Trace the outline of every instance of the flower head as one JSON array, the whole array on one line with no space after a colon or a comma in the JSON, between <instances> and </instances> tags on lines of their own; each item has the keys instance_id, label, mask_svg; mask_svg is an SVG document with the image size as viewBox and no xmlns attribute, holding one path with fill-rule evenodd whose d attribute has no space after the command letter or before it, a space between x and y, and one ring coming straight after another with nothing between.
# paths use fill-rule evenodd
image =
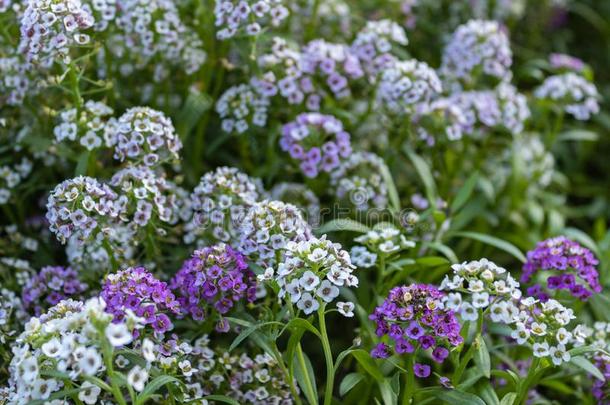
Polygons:
<instances>
[{"instance_id":1,"label":"flower head","mask_svg":"<svg viewBox=\"0 0 610 405\"><path fill-rule=\"evenodd\" d=\"M26 308L32 310L36 315L40 315L47 308L57 304L64 299L71 298L79 299L83 292L87 290L88 286L79 280L77 272L69 267L65 268L60 266L46 266L41 269L39 273L34 276L27 282L22 291L22 296L23 302Z\"/></svg>"}]
</instances>

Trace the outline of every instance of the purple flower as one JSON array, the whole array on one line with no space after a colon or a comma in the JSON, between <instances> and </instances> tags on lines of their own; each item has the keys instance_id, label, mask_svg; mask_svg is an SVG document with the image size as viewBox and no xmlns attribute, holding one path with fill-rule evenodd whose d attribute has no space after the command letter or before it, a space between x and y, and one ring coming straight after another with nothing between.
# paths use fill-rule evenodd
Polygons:
<instances>
[{"instance_id":1,"label":"purple flower","mask_svg":"<svg viewBox=\"0 0 610 405\"><path fill-rule=\"evenodd\" d=\"M563 236L559 236L538 243L535 249L527 253L527 260L523 267L523 272L521 278L521 283L530 283L538 272L546 272L551 274L546 279L546 289L551 291L566 290L573 296L582 300L587 300L592 294L601 292L601 285L596 267L598 262L591 251L572 241ZM548 300L551 295L550 291L546 291L541 284L535 284L527 289L528 294L544 301Z\"/></svg>"},{"instance_id":2,"label":"purple flower","mask_svg":"<svg viewBox=\"0 0 610 405\"><path fill-rule=\"evenodd\" d=\"M220 317L216 330L222 332L228 331L229 324L223 320L222 315L226 314L239 302L243 300L250 302L254 301L256 293L256 279L254 274L247 266L244 255L225 244L219 244L194 251L192 258L185 261L182 267L172 280L170 286L177 294L182 316L189 314L194 320L203 320L214 310Z\"/></svg>"},{"instance_id":3,"label":"purple flower","mask_svg":"<svg viewBox=\"0 0 610 405\"><path fill-rule=\"evenodd\" d=\"M38 316L47 309L65 299L70 298L77 299L81 298L82 293L87 290L87 285L79 280L77 272L69 267L65 268L60 266L47 266L42 268L40 272L29 279L22 290L22 298L25 308L29 310L33 310L34 314Z\"/></svg>"},{"instance_id":4,"label":"purple flower","mask_svg":"<svg viewBox=\"0 0 610 405\"><path fill-rule=\"evenodd\" d=\"M426 378L430 376L431 370L430 366L425 364L417 363L413 364L413 369L416 376L420 378Z\"/></svg>"},{"instance_id":5,"label":"purple flower","mask_svg":"<svg viewBox=\"0 0 610 405\"><path fill-rule=\"evenodd\" d=\"M423 284L414 284L409 286L402 286L393 288L385 300L369 317L376 325L376 334L380 337L387 336L395 342L393 350L398 354L414 353L416 347L426 350L435 347L432 354L435 361L442 363L449 353L448 347L460 345L463 340L460 334L460 327L454 312L443 308L442 302L443 294L436 287ZM374 357L385 358L392 354L390 347L383 343L379 343L370 354Z\"/></svg>"},{"instance_id":6,"label":"purple flower","mask_svg":"<svg viewBox=\"0 0 610 405\"><path fill-rule=\"evenodd\" d=\"M177 315L180 306L174 295L169 289L167 284L157 279L143 267L131 267L108 276L102 289L101 296L106 301L106 311L114 316L114 321L119 322L124 318L127 310L133 311L136 315L145 319L145 324L152 326L155 333L162 334L172 329L173 325L167 313Z\"/></svg>"}]
</instances>

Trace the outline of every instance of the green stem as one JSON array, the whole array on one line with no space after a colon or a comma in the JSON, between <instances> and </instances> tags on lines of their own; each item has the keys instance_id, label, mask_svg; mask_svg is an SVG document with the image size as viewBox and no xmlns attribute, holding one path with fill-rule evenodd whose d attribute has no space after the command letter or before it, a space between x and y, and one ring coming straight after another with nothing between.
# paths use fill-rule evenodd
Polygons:
<instances>
[{"instance_id":1,"label":"green stem","mask_svg":"<svg viewBox=\"0 0 610 405\"><path fill-rule=\"evenodd\" d=\"M534 385L535 380L538 375L540 370L538 370L540 363L540 358L534 357L525 379L521 380L518 386L517 395L514 405L524 404L527 397L528 392L531 386Z\"/></svg>"},{"instance_id":2,"label":"green stem","mask_svg":"<svg viewBox=\"0 0 610 405\"><path fill-rule=\"evenodd\" d=\"M326 382L326 387L324 397L324 405L330 405L332 401L333 388L334 382L334 372L333 357L326 329L325 314L325 309L326 305L324 303L318 310L318 314L320 330L320 338L323 348L325 358L327 375Z\"/></svg>"},{"instance_id":3,"label":"green stem","mask_svg":"<svg viewBox=\"0 0 610 405\"><path fill-rule=\"evenodd\" d=\"M313 398L314 391L312 382L307 371L308 369L305 360L302 348L300 342L296 346L296 350L297 358L299 362L303 375L303 382L308 393L311 393L311 395L306 395L307 398L311 397ZM315 404L310 404L313 405Z\"/></svg>"},{"instance_id":4,"label":"green stem","mask_svg":"<svg viewBox=\"0 0 610 405\"><path fill-rule=\"evenodd\" d=\"M116 379L114 376L115 373L113 369L113 351L112 347L107 339L104 339L102 343L102 352L103 358L107 371L107 375L108 375L113 395L119 405L128 405L122 393L120 387L116 383Z\"/></svg>"},{"instance_id":5,"label":"green stem","mask_svg":"<svg viewBox=\"0 0 610 405\"><path fill-rule=\"evenodd\" d=\"M473 341L469 348L462 358L460 359L459 364L454 373L452 380L453 384L457 386L468 364L473 357L477 346L477 342L480 337L482 333L483 319L483 314L482 310L479 310L479 315L477 319L476 329L476 333Z\"/></svg>"},{"instance_id":6,"label":"green stem","mask_svg":"<svg viewBox=\"0 0 610 405\"><path fill-rule=\"evenodd\" d=\"M292 374L285 365L284 360L275 343L274 342L272 349L277 362L285 377L288 385L297 405L301 405L301 401L296 388L294 384L294 378Z\"/></svg>"},{"instance_id":7,"label":"green stem","mask_svg":"<svg viewBox=\"0 0 610 405\"><path fill-rule=\"evenodd\" d=\"M79 80L78 73L76 65L72 62L69 66L68 71L68 75L70 82L71 89L73 97L73 99L76 109L80 112L82 105L82 100L80 92L79 84Z\"/></svg>"},{"instance_id":8,"label":"green stem","mask_svg":"<svg viewBox=\"0 0 610 405\"><path fill-rule=\"evenodd\" d=\"M413 395L415 390L415 379L413 365L414 367L414 360L412 355L408 355L406 363L405 386L405 391L403 396L402 405L411 405Z\"/></svg>"},{"instance_id":9,"label":"green stem","mask_svg":"<svg viewBox=\"0 0 610 405\"><path fill-rule=\"evenodd\" d=\"M377 294L380 294L383 286L383 278L385 274L386 269L385 258L383 254L379 254L379 265L378 269L379 269L377 276L376 285L376 290Z\"/></svg>"}]
</instances>

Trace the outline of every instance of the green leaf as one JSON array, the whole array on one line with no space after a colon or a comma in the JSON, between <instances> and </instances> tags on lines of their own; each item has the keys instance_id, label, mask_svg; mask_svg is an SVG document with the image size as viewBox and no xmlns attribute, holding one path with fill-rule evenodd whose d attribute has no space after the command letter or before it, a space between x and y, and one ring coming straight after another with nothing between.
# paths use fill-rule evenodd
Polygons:
<instances>
[{"instance_id":1,"label":"green leaf","mask_svg":"<svg viewBox=\"0 0 610 405\"><path fill-rule=\"evenodd\" d=\"M274 321L269 321L271 322L266 322L255 324L244 330L234 339L230 346L228 350L230 352L238 346L241 342L247 338L259 328L273 324L277 324L282 325L282 323Z\"/></svg>"},{"instance_id":2,"label":"green leaf","mask_svg":"<svg viewBox=\"0 0 610 405\"><path fill-rule=\"evenodd\" d=\"M181 381L176 378L172 376L166 375L160 375L152 380L146 385L144 389L137 397L135 403L138 405L143 404L162 387L167 384L174 383L181 383Z\"/></svg>"},{"instance_id":3,"label":"green leaf","mask_svg":"<svg viewBox=\"0 0 610 405\"><path fill-rule=\"evenodd\" d=\"M435 182L429 167L427 163L409 147L405 146L404 150L408 157L411 161L424 185L425 190L427 198L431 206L435 206L437 198L437 190Z\"/></svg>"},{"instance_id":4,"label":"green leaf","mask_svg":"<svg viewBox=\"0 0 610 405\"><path fill-rule=\"evenodd\" d=\"M345 396L351 389L364 379L364 376L360 373L351 373L346 375L340 383L339 392L341 396Z\"/></svg>"},{"instance_id":5,"label":"green leaf","mask_svg":"<svg viewBox=\"0 0 610 405\"><path fill-rule=\"evenodd\" d=\"M354 220L345 218L346 219L338 219L332 220L326 223L319 228L316 232L319 235L325 234L329 232L342 231L351 231L361 233L365 233L371 230L370 228L363 224Z\"/></svg>"},{"instance_id":6,"label":"green leaf","mask_svg":"<svg viewBox=\"0 0 610 405\"><path fill-rule=\"evenodd\" d=\"M308 331L319 337L320 333L316 327L311 324L308 320L300 318L294 318L286 324L286 328L295 329L301 329L307 331Z\"/></svg>"},{"instance_id":7,"label":"green leaf","mask_svg":"<svg viewBox=\"0 0 610 405\"><path fill-rule=\"evenodd\" d=\"M456 254L455 253L451 248L439 242L431 242L426 245L428 246L432 249L436 250L441 253L452 263L458 263L459 261Z\"/></svg>"},{"instance_id":8,"label":"green leaf","mask_svg":"<svg viewBox=\"0 0 610 405\"><path fill-rule=\"evenodd\" d=\"M78 159L78 161L75 170L75 176L86 175L87 173L88 164L89 160L90 152L86 151L82 153L81 153Z\"/></svg>"},{"instance_id":9,"label":"green leaf","mask_svg":"<svg viewBox=\"0 0 610 405\"><path fill-rule=\"evenodd\" d=\"M499 405L500 401L495 391L493 386L491 385L490 380L481 380L482 384L478 389L478 393L481 398L488 405Z\"/></svg>"},{"instance_id":10,"label":"green leaf","mask_svg":"<svg viewBox=\"0 0 610 405\"><path fill-rule=\"evenodd\" d=\"M200 120L202 114L212 106L213 102L212 98L208 95L200 92L191 91L188 96L181 110L176 119L176 130L183 141L186 137Z\"/></svg>"},{"instance_id":11,"label":"green leaf","mask_svg":"<svg viewBox=\"0 0 610 405\"><path fill-rule=\"evenodd\" d=\"M392 176L386 164L381 165L381 174L383 178L387 188L389 199L393 209L398 213L401 209L399 196Z\"/></svg>"},{"instance_id":12,"label":"green leaf","mask_svg":"<svg viewBox=\"0 0 610 405\"><path fill-rule=\"evenodd\" d=\"M570 363L574 364L593 376L602 381L605 381L604 375L601 372L596 366L587 359L581 356L577 356L570 359Z\"/></svg>"},{"instance_id":13,"label":"green leaf","mask_svg":"<svg viewBox=\"0 0 610 405\"><path fill-rule=\"evenodd\" d=\"M474 172L466 181L462 187L461 187L451 205L451 210L454 214L458 212L469 199L473 192L477 182L479 176L479 172Z\"/></svg>"},{"instance_id":14,"label":"green leaf","mask_svg":"<svg viewBox=\"0 0 610 405\"><path fill-rule=\"evenodd\" d=\"M297 382L310 404L314 405L318 403L318 395L315 380L315 376L311 362L305 353L301 351L302 359L298 359L294 364L294 371ZM299 352L294 355L299 357Z\"/></svg>"},{"instance_id":15,"label":"green leaf","mask_svg":"<svg viewBox=\"0 0 610 405\"><path fill-rule=\"evenodd\" d=\"M351 352L352 355L357 361L365 370L369 374L378 381L382 381L384 378L384 376L368 352L361 349L358 349Z\"/></svg>"},{"instance_id":16,"label":"green leaf","mask_svg":"<svg viewBox=\"0 0 610 405\"><path fill-rule=\"evenodd\" d=\"M491 362L489 352L486 345L485 341L482 336L478 336L477 341L478 347L474 355L474 361L478 368L486 378L490 378L491 372Z\"/></svg>"},{"instance_id":17,"label":"green leaf","mask_svg":"<svg viewBox=\"0 0 610 405\"><path fill-rule=\"evenodd\" d=\"M378 381L378 385L384 405L396 405L398 400L397 396L392 389L389 380Z\"/></svg>"},{"instance_id":18,"label":"green leaf","mask_svg":"<svg viewBox=\"0 0 610 405\"><path fill-rule=\"evenodd\" d=\"M476 395L455 389L434 388L428 391L432 396L445 402L451 404L485 405L485 402L481 398Z\"/></svg>"},{"instance_id":19,"label":"green leaf","mask_svg":"<svg viewBox=\"0 0 610 405\"><path fill-rule=\"evenodd\" d=\"M513 405L517 397L517 394L514 392L510 392L505 395L500 402L500 405Z\"/></svg>"},{"instance_id":20,"label":"green leaf","mask_svg":"<svg viewBox=\"0 0 610 405\"><path fill-rule=\"evenodd\" d=\"M496 237L476 232L468 232L465 231L461 232L456 232L451 236L463 237L476 240L489 245L493 246L510 254L522 262L526 261L524 254L515 246L511 243Z\"/></svg>"},{"instance_id":21,"label":"green leaf","mask_svg":"<svg viewBox=\"0 0 610 405\"><path fill-rule=\"evenodd\" d=\"M427 256L425 257L421 257L415 260L417 264L428 267L434 267L443 265L447 265L449 262L446 258L438 256Z\"/></svg>"},{"instance_id":22,"label":"green leaf","mask_svg":"<svg viewBox=\"0 0 610 405\"><path fill-rule=\"evenodd\" d=\"M597 141L599 137L598 138L598 134L592 131L579 129L575 130L572 130L564 132L558 135L557 140L560 141Z\"/></svg>"},{"instance_id":23,"label":"green leaf","mask_svg":"<svg viewBox=\"0 0 610 405\"><path fill-rule=\"evenodd\" d=\"M229 397L222 395L210 395L203 398L209 401L216 401L233 405L239 405L241 404L237 401Z\"/></svg>"}]
</instances>

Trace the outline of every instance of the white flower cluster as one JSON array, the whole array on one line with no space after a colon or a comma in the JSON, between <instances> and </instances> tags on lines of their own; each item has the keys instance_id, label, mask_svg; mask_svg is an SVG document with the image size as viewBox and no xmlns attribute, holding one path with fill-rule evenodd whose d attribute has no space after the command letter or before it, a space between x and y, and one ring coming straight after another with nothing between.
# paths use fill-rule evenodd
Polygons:
<instances>
[{"instance_id":1,"label":"white flower cluster","mask_svg":"<svg viewBox=\"0 0 610 405\"><path fill-rule=\"evenodd\" d=\"M440 72L442 76L450 82L457 81L467 88L471 88L477 84L485 83L487 77L492 78L495 83L509 81L512 76L510 69L512 64L512 53L509 40L499 23L495 21L472 20L467 23L458 27L444 50Z\"/></svg>"},{"instance_id":2,"label":"white flower cluster","mask_svg":"<svg viewBox=\"0 0 610 405\"><path fill-rule=\"evenodd\" d=\"M96 404L101 391L100 388L87 381L89 377L101 377L105 381L104 373L105 369L102 351L102 345L107 344L114 348L129 345L133 339L133 331L142 326L142 319L138 318L132 313L121 323L112 323L112 315L105 312L105 304L102 299L94 298L85 303L69 300L62 301L40 317L31 318L25 325L25 331L19 336L13 349L14 356L9 367L12 396L10 402L16 404L26 404L34 400L46 400L53 393L65 387L65 382L47 374L59 372L66 375L70 382L83 388L78 394L79 399L87 404Z\"/></svg>"},{"instance_id":3,"label":"white flower cluster","mask_svg":"<svg viewBox=\"0 0 610 405\"><path fill-rule=\"evenodd\" d=\"M213 241L227 242L231 240L236 241L239 235L238 228L240 223L246 215L247 209L255 203L259 197L256 185L250 177L235 168L227 167L220 167L215 170L207 173L201 178L190 197L193 213L193 217L186 225L185 229L186 233L184 238L186 243L192 243L201 237L206 238L208 242Z\"/></svg>"},{"instance_id":4,"label":"white flower cluster","mask_svg":"<svg viewBox=\"0 0 610 405\"><path fill-rule=\"evenodd\" d=\"M387 19L377 21L368 21L366 25L357 35L351 46L351 50L358 58L364 69L371 78L375 78L378 72L396 59L392 53L393 48L397 46L406 46L408 43L407 35L402 27L396 23Z\"/></svg>"},{"instance_id":5,"label":"white flower cluster","mask_svg":"<svg viewBox=\"0 0 610 405\"><path fill-rule=\"evenodd\" d=\"M528 186L533 187L546 188L551 182L554 174L555 162L553 154L547 150L540 137L528 134L523 136L519 137L514 140L513 149L513 153L518 153L520 158L523 163L522 170L523 175L528 181ZM507 156L507 160L511 158Z\"/></svg>"},{"instance_id":6,"label":"white flower cluster","mask_svg":"<svg viewBox=\"0 0 610 405\"><path fill-rule=\"evenodd\" d=\"M515 87L507 83L501 83L495 90L485 91L472 91L455 93L449 97L450 102L459 107L462 111L465 121L463 132L469 135L477 135L481 131L497 128L503 128L507 130L512 134L516 134L523 131L525 122L530 116L530 112L525 96L519 93Z\"/></svg>"},{"instance_id":7,"label":"white flower cluster","mask_svg":"<svg viewBox=\"0 0 610 405\"><path fill-rule=\"evenodd\" d=\"M249 36L253 36L259 34L266 23L270 20L272 26L276 27L280 25L282 21L288 17L289 11L283 4L283 0L215 0L215 24L218 29L216 36L220 40L225 40L240 34L244 33Z\"/></svg>"},{"instance_id":8,"label":"white flower cluster","mask_svg":"<svg viewBox=\"0 0 610 405\"><path fill-rule=\"evenodd\" d=\"M309 225L303 218L299 209L293 205L279 201L265 200L256 204L247 209L245 216L239 225L239 231L240 239L237 245L238 250L246 255L253 261L263 268L274 267L283 260L283 254L288 242L296 242L305 241L312 237L312 232Z\"/></svg>"},{"instance_id":9,"label":"white flower cluster","mask_svg":"<svg viewBox=\"0 0 610 405\"><path fill-rule=\"evenodd\" d=\"M377 101L384 108L391 113L397 115L408 115L414 112L417 104L423 103L427 102L442 91L442 85L435 71L425 63L415 60L395 62L382 71L377 90Z\"/></svg>"},{"instance_id":10,"label":"white flower cluster","mask_svg":"<svg viewBox=\"0 0 610 405\"><path fill-rule=\"evenodd\" d=\"M599 94L595 85L576 73L569 72L562 74L549 77L534 92L535 97L539 99L552 101L556 105L562 106L566 113L571 115L578 120L587 120L593 115L597 114L600 109L598 102Z\"/></svg>"},{"instance_id":11,"label":"white flower cluster","mask_svg":"<svg viewBox=\"0 0 610 405\"><path fill-rule=\"evenodd\" d=\"M161 112L145 107L135 107L127 110L118 120L116 127L116 133L115 158L122 161L126 159L135 164L142 163L151 167L168 160L178 158L178 152L183 146L170 119Z\"/></svg>"},{"instance_id":12,"label":"white flower cluster","mask_svg":"<svg viewBox=\"0 0 610 405\"><path fill-rule=\"evenodd\" d=\"M12 167L5 165L0 167L0 205L8 203L12 194L12 190L14 189L28 177L32 170L32 162L26 158L22 158L20 163Z\"/></svg>"},{"instance_id":13,"label":"white flower cluster","mask_svg":"<svg viewBox=\"0 0 610 405\"><path fill-rule=\"evenodd\" d=\"M320 208L320 202L318 197L313 191L303 184L299 183L279 182L269 192L270 198L292 204L301 210L303 216L310 225L314 226L319 224Z\"/></svg>"},{"instance_id":14,"label":"white flower cluster","mask_svg":"<svg viewBox=\"0 0 610 405\"><path fill-rule=\"evenodd\" d=\"M429 146L434 146L440 134L443 134L448 141L455 141L462 138L464 130L467 125L467 120L461 108L448 98L438 98L428 103L424 103L419 105L413 118L419 138Z\"/></svg>"},{"instance_id":15,"label":"white flower cluster","mask_svg":"<svg viewBox=\"0 0 610 405\"><path fill-rule=\"evenodd\" d=\"M347 159L343 160L337 168L331 174L330 185L334 192L336 198L340 200L348 200L349 204L358 210L363 211L373 208L383 209L387 207L388 199L388 190L382 174L385 164L382 158L375 154L367 152L357 152L350 155Z\"/></svg>"},{"instance_id":16,"label":"white flower cluster","mask_svg":"<svg viewBox=\"0 0 610 405\"><path fill-rule=\"evenodd\" d=\"M308 316L320 308L320 303L331 303L339 294L339 287L358 287L358 278L352 274L354 267L351 262L348 252L341 249L341 245L327 240L325 234L320 239L313 237L306 241L294 242L290 241L286 245L285 259L278 267L276 273L272 268L268 268L258 279L265 281L274 279L280 288L278 297L287 299L294 304ZM345 309L345 303L336 303L341 309Z\"/></svg>"},{"instance_id":17,"label":"white flower cluster","mask_svg":"<svg viewBox=\"0 0 610 405\"><path fill-rule=\"evenodd\" d=\"M81 0L28 0L27 6L21 19L21 41L19 45L19 52L25 54L28 62L37 62L46 67L51 66L57 58L67 64L71 62L69 52L71 47L88 44L91 37L86 33L88 29L93 28L95 21L91 8L82 4Z\"/></svg>"},{"instance_id":18,"label":"white flower cluster","mask_svg":"<svg viewBox=\"0 0 610 405\"><path fill-rule=\"evenodd\" d=\"M4 345L8 345L8 340L13 338L19 325L23 324L27 320L28 316L26 312L21 299L12 291L5 288L0 288L0 344Z\"/></svg>"},{"instance_id":19,"label":"white flower cluster","mask_svg":"<svg viewBox=\"0 0 610 405\"><path fill-rule=\"evenodd\" d=\"M267 121L267 113L270 102L268 97L259 92L259 87L251 84L242 84L228 88L221 96L216 103L216 110L222 120L222 128L224 132L242 134L252 126L263 127ZM256 83L256 79L251 82Z\"/></svg>"},{"instance_id":20,"label":"white flower cluster","mask_svg":"<svg viewBox=\"0 0 610 405\"><path fill-rule=\"evenodd\" d=\"M103 142L106 147L112 147L115 142L115 136L114 132L116 120L108 117L113 115L113 110L103 102L96 102L88 99L79 114L76 108L71 108L60 113L60 122L53 130L56 142L77 141L88 150L92 150L101 147Z\"/></svg>"},{"instance_id":21,"label":"white flower cluster","mask_svg":"<svg viewBox=\"0 0 610 405\"><path fill-rule=\"evenodd\" d=\"M484 258L477 261L466 262L452 265L453 277L445 276L439 288L448 292L443 300L445 307L459 313L462 319L468 321L476 321L479 317L479 312L485 312L489 309L489 316L493 322L509 324L514 322L514 318L518 313L518 309L515 303L521 298L522 294L517 281L503 268Z\"/></svg>"},{"instance_id":22,"label":"white flower cluster","mask_svg":"<svg viewBox=\"0 0 610 405\"><path fill-rule=\"evenodd\" d=\"M384 223L376 226L373 230L355 238L354 241L364 246L354 246L351 251L352 261L357 267L368 268L373 266L376 262L378 257L386 258L409 248L413 248L415 243L406 239L406 238L398 228L388 223Z\"/></svg>"},{"instance_id":23,"label":"white flower cluster","mask_svg":"<svg viewBox=\"0 0 610 405\"><path fill-rule=\"evenodd\" d=\"M206 56L201 40L182 22L175 2L170 0L151 0L147 1L133 0L120 0L118 17L115 22L120 31L113 42L121 45L109 49L117 56L126 55L131 59L136 54L135 68L141 68L147 65L154 65L154 81L159 82L169 78L168 65L178 65L188 74L196 73L206 60ZM133 69L123 70L123 73L130 73Z\"/></svg>"},{"instance_id":24,"label":"white flower cluster","mask_svg":"<svg viewBox=\"0 0 610 405\"><path fill-rule=\"evenodd\" d=\"M172 224L178 220L178 208L177 197L173 189L173 184L167 181L162 176L145 166L129 166L115 173L108 184L127 198L126 210L123 215L130 219L132 223L140 227L144 227L150 222L154 224L159 221Z\"/></svg>"},{"instance_id":25,"label":"white flower cluster","mask_svg":"<svg viewBox=\"0 0 610 405\"><path fill-rule=\"evenodd\" d=\"M0 57L0 106L6 104L10 106L18 106L22 104L25 97L31 89L31 83L27 73L26 64L17 56L11 56L9 57Z\"/></svg>"},{"instance_id":26,"label":"white flower cluster","mask_svg":"<svg viewBox=\"0 0 610 405\"><path fill-rule=\"evenodd\" d=\"M74 234L81 240L88 239L104 228L107 223L120 217L126 210L127 198L116 193L107 185L99 182L91 177L80 176L75 178L66 180L56 186L51 192L48 198L46 218L49 223L49 228L61 243L65 243Z\"/></svg>"}]
</instances>

